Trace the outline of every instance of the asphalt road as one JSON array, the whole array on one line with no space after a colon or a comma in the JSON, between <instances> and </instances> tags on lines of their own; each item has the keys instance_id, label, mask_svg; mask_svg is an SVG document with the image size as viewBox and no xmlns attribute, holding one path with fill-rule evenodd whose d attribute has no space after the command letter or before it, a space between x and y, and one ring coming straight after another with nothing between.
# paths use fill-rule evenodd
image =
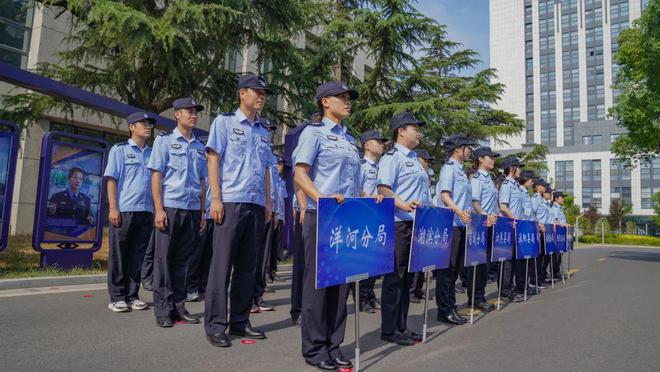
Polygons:
<instances>
[{"instance_id":1,"label":"asphalt road","mask_svg":"<svg viewBox=\"0 0 660 372\"><path fill-rule=\"evenodd\" d=\"M506 305L502 310L479 317L475 324L451 328L435 321L435 302L430 300L430 335L427 343L406 348L384 343L379 338L380 316L361 313L361 368L370 371L573 371L660 371L660 248L593 247L577 249L572 255L572 267L576 272L570 280L533 297L526 303ZM252 315L252 324L266 331L269 338L252 344L242 344L236 338L232 349L213 348L205 339L202 325L177 325L171 329L156 328L152 311L114 314L107 309L107 294L103 285L0 291L0 370L9 371L96 371L169 370L206 371L306 371L314 369L306 365L300 355L300 329L291 325L289 318L289 282L276 286L276 293L267 295L267 300L277 306L277 311ZM351 304L343 352L348 357L354 357L354 318ZM421 331L423 304L411 304L409 328ZM188 304L190 313L203 314L203 303ZM458 302L465 303L466 297L460 294ZM494 293L495 287L491 283L487 290ZM143 299L151 299L150 293L144 293Z\"/></svg>"}]
</instances>

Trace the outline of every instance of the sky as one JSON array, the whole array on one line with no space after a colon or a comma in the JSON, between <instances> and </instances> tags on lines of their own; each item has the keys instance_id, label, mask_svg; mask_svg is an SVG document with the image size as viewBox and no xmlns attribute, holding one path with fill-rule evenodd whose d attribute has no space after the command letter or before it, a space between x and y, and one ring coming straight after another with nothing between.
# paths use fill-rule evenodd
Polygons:
<instances>
[{"instance_id":1,"label":"sky","mask_svg":"<svg viewBox=\"0 0 660 372\"><path fill-rule=\"evenodd\" d=\"M470 75L476 71L482 70L488 68L489 60L489 0L418 0L414 6L422 13L428 17L435 19L439 23L447 26L448 38L453 41L462 43L465 49L472 49L478 52L481 63L472 70L467 70L462 73L464 75Z\"/></svg>"}]
</instances>

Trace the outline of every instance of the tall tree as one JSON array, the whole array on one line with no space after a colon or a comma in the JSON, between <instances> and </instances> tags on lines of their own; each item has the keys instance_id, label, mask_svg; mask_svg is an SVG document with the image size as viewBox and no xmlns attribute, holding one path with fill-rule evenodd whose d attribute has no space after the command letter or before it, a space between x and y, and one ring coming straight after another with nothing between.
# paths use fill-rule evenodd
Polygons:
<instances>
[{"instance_id":1,"label":"tall tree","mask_svg":"<svg viewBox=\"0 0 660 372\"><path fill-rule=\"evenodd\" d=\"M630 164L633 160L640 160L647 161L660 154L660 2L656 0L651 0L639 19L635 21L632 28L622 31L619 37L619 49L616 55L617 62L621 66L617 75L615 87L622 93L616 99L614 107L610 110L610 114L618 121L618 125L626 129L627 133L616 140L612 147L612 151Z\"/></svg>"},{"instance_id":2,"label":"tall tree","mask_svg":"<svg viewBox=\"0 0 660 372\"><path fill-rule=\"evenodd\" d=\"M621 231L623 228L623 221L624 217L632 212L632 206L624 201L619 199L612 199L610 203L609 212L607 219L612 229Z\"/></svg>"}]
</instances>

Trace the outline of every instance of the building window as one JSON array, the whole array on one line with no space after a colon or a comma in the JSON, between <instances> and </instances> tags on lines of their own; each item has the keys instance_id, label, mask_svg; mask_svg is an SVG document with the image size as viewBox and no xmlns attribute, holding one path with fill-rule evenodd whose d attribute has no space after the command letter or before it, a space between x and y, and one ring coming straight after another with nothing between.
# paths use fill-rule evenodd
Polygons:
<instances>
[{"instance_id":1,"label":"building window","mask_svg":"<svg viewBox=\"0 0 660 372\"><path fill-rule=\"evenodd\" d=\"M655 193L660 192L660 157L658 157L649 162L643 163L640 168L641 176L641 209L653 209L652 198Z\"/></svg>"},{"instance_id":2,"label":"building window","mask_svg":"<svg viewBox=\"0 0 660 372\"><path fill-rule=\"evenodd\" d=\"M631 174L630 169L628 169L623 166L623 162L617 159L610 159L610 194L612 199L618 199L629 204L631 203Z\"/></svg>"},{"instance_id":3,"label":"building window","mask_svg":"<svg viewBox=\"0 0 660 372\"><path fill-rule=\"evenodd\" d=\"M587 136L582 136L582 144L586 145L597 144L603 143L602 142L602 135L591 135Z\"/></svg>"},{"instance_id":4,"label":"building window","mask_svg":"<svg viewBox=\"0 0 660 372\"><path fill-rule=\"evenodd\" d=\"M620 132L619 134L610 134L610 142L613 143L621 136Z\"/></svg>"},{"instance_id":5,"label":"building window","mask_svg":"<svg viewBox=\"0 0 660 372\"><path fill-rule=\"evenodd\" d=\"M573 161L555 161L555 189L562 192L573 195L574 172L573 165Z\"/></svg>"},{"instance_id":6,"label":"building window","mask_svg":"<svg viewBox=\"0 0 660 372\"><path fill-rule=\"evenodd\" d=\"M33 9L28 0L10 0L0 2L0 62L9 64L23 68L26 66L30 39L33 14Z\"/></svg>"},{"instance_id":7,"label":"building window","mask_svg":"<svg viewBox=\"0 0 660 372\"><path fill-rule=\"evenodd\" d=\"M591 204L598 208L602 207L601 180L601 160L582 160L582 208L588 208Z\"/></svg>"}]
</instances>

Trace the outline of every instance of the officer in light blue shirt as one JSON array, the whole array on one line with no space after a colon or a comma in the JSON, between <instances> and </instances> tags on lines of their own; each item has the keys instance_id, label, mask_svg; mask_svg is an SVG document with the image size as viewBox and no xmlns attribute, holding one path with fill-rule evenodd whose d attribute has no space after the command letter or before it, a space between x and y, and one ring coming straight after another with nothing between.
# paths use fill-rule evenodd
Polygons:
<instances>
[{"instance_id":1,"label":"officer in light blue shirt","mask_svg":"<svg viewBox=\"0 0 660 372\"><path fill-rule=\"evenodd\" d=\"M363 196L377 195L378 162L385 150L385 144L389 141L379 131L373 130L366 130L360 137L360 141L364 155L361 161L361 187ZM381 309L381 305L375 294L374 290L377 277L371 277L360 282L359 305L360 311L370 313L376 313L376 311Z\"/></svg>"},{"instance_id":2,"label":"officer in light blue shirt","mask_svg":"<svg viewBox=\"0 0 660 372\"><path fill-rule=\"evenodd\" d=\"M394 197L395 203L395 271L384 276L382 287L381 302L381 340L405 346L412 346L420 339L420 335L407 329L407 318L410 300L410 284L412 278L407 271L411 244L414 214L416 209L428 195L428 175L421 165L413 148L419 145L420 135L420 128L426 123L418 119L411 112L403 112L393 116L390 120L390 126L395 142L394 147L390 150L380 159L378 175L378 192L385 197Z\"/></svg>"},{"instance_id":3,"label":"officer in light blue shirt","mask_svg":"<svg viewBox=\"0 0 660 372\"><path fill-rule=\"evenodd\" d=\"M474 211L479 214L488 215L488 232L487 237L488 257L490 257L492 252L492 235L493 226L497 219L498 209L498 192L490 174L495 165L495 159L501 155L493 151L490 147L480 147L474 151L474 164L476 171L470 179L472 206ZM487 284L488 276L488 264L483 264L468 268L466 275L466 286L471 288L472 270L476 269L475 282L475 298L474 307L486 312L494 310L494 306L486 301L485 296L485 288Z\"/></svg>"},{"instance_id":4,"label":"officer in light blue shirt","mask_svg":"<svg viewBox=\"0 0 660 372\"><path fill-rule=\"evenodd\" d=\"M434 193L431 186L432 182L433 170L430 165L435 159L435 157L430 155L428 151L424 149L415 149L415 153L417 154L417 158L420 163L429 176L429 184L426 193L420 200L423 205L433 205L435 202L433 197ZM421 272L417 272L412 275L410 291L410 303L421 303L421 300L424 299L424 293L423 288L425 281L425 273Z\"/></svg>"},{"instance_id":5,"label":"officer in light blue shirt","mask_svg":"<svg viewBox=\"0 0 660 372\"><path fill-rule=\"evenodd\" d=\"M156 228L154 237L155 251L154 255L153 284L154 311L158 327L172 327L175 320L180 320L192 324L200 323L198 318L189 314L185 307L187 291L186 285L190 270L190 256L194 254L199 245L200 229L204 226L206 161L204 151L204 144L192 133L197 124L198 113L205 108L192 98L182 98L174 101L173 106L177 126L172 132L163 132L155 139L153 151L147 167L152 171L151 186L154 203L154 224Z\"/></svg>"},{"instance_id":6,"label":"officer in light blue shirt","mask_svg":"<svg viewBox=\"0 0 660 372\"><path fill-rule=\"evenodd\" d=\"M232 335L264 340L266 336L262 331L252 328L249 318L253 301L258 247L263 247L265 224L271 220L270 179L268 169L272 162L271 137L258 115L263 109L267 95L272 92L263 78L250 74L240 76L238 83L240 105L236 111L219 115L212 123L206 147L209 165L209 183L211 190L211 217L214 221L213 244L213 253L206 294L204 323L208 341L215 347L230 347L231 342L226 333L227 327ZM231 315L227 317L227 296L231 277Z\"/></svg>"},{"instance_id":7,"label":"officer in light blue shirt","mask_svg":"<svg viewBox=\"0 0 660 372\"><path fill-rule=\"evenodd\" d=\"M553 204L552 209L553 223L565 226L568 225L566 217L563 211L563 206L565 199L564 193L561 191L557 191L553 193Z\"/></svg>"},{"instance_id":8,"label":"officer in light blue shirt","mask_svg":"<svg viewBox=\"0 0 660 372\"><path fill-rule=\"evenodd\" d=\"M506 177L501 186L499 192L500 215L514 219L521 219L523 215L523 209L524 195L520 188L517 180L521 175L523 164L516 158L509 158L504 161L504 173ZM506 261L502 266L502 294L517 302L523 301L524 297L522 293L518 293L513 288L513 283L515 260L515 255L511 261ZM516 285L524 290L525 282L524 277L516 276ZM514 245L516 240L514 238Z\"/></svg>"},{"instance_id":9,"label":"officer in light blue shirt","mask_svg":"<svg viewBox=\"0 0 660 372\"><path fill-rule=\"evenodd\" d=\"M545 235L546 229L545 225L549 218L550 212L550 208L543 195L546 191L547 183L542 178L536 178L534 181L534 194L532 198L532 207L534 218L537 222L539 227L540 237L541 253L538 258L535 258L535 275L532 279L533 285L537 287L537 290L545 288L542 284L545 279L545 275L544 268L545 262L549 257L549 255L543 254L545 247Z\"/></svg>"},{"instance_id":10,"label":"officer in light blue shirt","mask_svg":"<svg viewBox=\"0 0 660 372\"><path fill-rule=\"evenodd\" d=\"M111 148L104 176L107 181L109 212L109 223L108 287L110 298L109 309L115 312L126 312L132 310L143 310L148 308L147 304L139 298L138 294L141 280L141 269L143 258L153 230L153 202L150 187L150 172L147 166L152 150L146 143L151 134L155 119L145 112L136 112L126 118L131 138L127 141L118 143Z\"/></svg>"},{"instance_id":11,"label":"officer in light blue shirt","mask_svg":"<svg viewBox=\"0 0 660 372\"><path fill-rule=\"evenodd\" d=\"M339 368L352 368L352 363L342 355L340 347L344 339L347 311L346 302L348 294L348 285L341 285L315 290L316 263L316 208L318 198L324 196L335 198L339 203L343 202L345 197L360 197L360 166L358 150L353 137L348 132L342 121L350 115L351 101L358 98L358 92L339 82L332 81L320 85L316 92L317 107L322 118L320 122L308 124L302 132L292 156L295 167L295 183L305 195L306 207L302 233L306 256L306 262L303 281L302 326L302 355L307 363L323 370L335 370Z\"/></svg>"},{"instance_id":12,"label":"officer in light blue shirt","mask_svg":"<svg viewBox=\"0 0 660 372\"><path fill-rule=\"evenodd\" d=\"M460 134L448 136L443 142L443 151L449 155L449 160L442 166L436 189L436 199L438 206L449 208L454 212L451 255L449 268L436 270L436 303L438 307L437 319L448 324L457 325L465 324L467 320L456 312L455 283L462 270L465 252L466 224L470 222L470 213L472 209L471 187L462 163L470 159L472 152L471 147L475 142Z\"/></svg>"},{"instance_id":13,"label":"officer in light blue shirt","mask_svg":"<svg viewBox=\"0 0 660 372\"><path fill-rule=\"evenodd\" d=\"M522 214L521 219L526 220L534 220L534 215L532 205L532 199L530 194L533 184L534 174L530 171L523 171L518 179L519 187L521 191L523 202Z\"/></svg>"}]
</instances>

